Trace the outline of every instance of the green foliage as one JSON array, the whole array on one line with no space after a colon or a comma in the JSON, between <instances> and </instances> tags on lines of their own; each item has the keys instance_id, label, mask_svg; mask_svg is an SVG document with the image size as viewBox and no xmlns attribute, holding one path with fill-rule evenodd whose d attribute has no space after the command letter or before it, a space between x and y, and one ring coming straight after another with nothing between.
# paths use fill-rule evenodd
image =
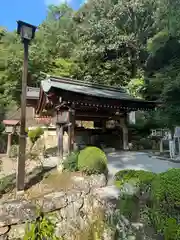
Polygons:
<instances>
[{"instance_id":1,"label":"green foliage","mask_svg":"<svg viewBox=\"0 0 180 240\"><path fill-rule=\"evenodd\" d=\"M94 174L107 173L107 158L105 153L100 149L96 147L86 147L85 149L81 150L78 156L78 168L79 170L84 172L87 174Z\"/></svg>"},{"instance_id":2,"label":"green foliage","mask_svg":"<svg viewBox=\"0 0 180 240\"><path fill-rule=\"evenodd\" d=\"M169 39L169 33L166 31L160 31L162 32L158 32L153 38L148 40L148 44L147 45L148 51L152 53L154 55L155 55L157 51L161 48L163 48Z\"/></svg>"},{"instance_id":3,"label":"green foliage","mask_svg":"<svg viewBox=\"0 0 180 240\"><path fill-rule=\"evenodd\" d=\"M72 172L75 171L79 170L78 169L78 158L79 152L72 152L71 154L67 156L66 160L64 160L63 166L64 164L64 169Z\"/></svg>"},{"instance_id":4,"label":"green foliage","mask_svg":"<svg viewBox=\"0 0 180 240\"><path fill-rule=\"evenodd\" d=\"M171 169L166 172L160 174L153 180L152 185L152 194L151 196L152 200L152 204L151 219L157 230L162 233L165 237L165 239L170 240L172 239L177 240L180 238L180 227L179 223L180 209L180 200L179 184L178 184L180 177L180 170L178 169Z\"/></svg>"},{"instance_id":5,"label":"green foliage","mask_svg":"<svg viewBox=\"0 0 180 240\"><path fill-rule=\"evenodd\" d=\"M144 79L142 78L137 78L133 79L130 79L132 80L128 83L127 88L130 94L135 97L137 98L141 98L141 92L142 88L144 85Z\"/></svg>"},{"instance_id":6,"label":"green foliage","mask_svg":"<svg viewBox=\"0 0 180 240\"><path fill-rule=\"evenodd\" d=\"M23 239L24 240L36 240L49 239L56 240L60 239L55 236L55 225L51 219L47 217L41 212L40 212L37 217L35 222L27 226L25 235Z\"/></svg>"},{"instance_id":7,"label":"green foliage","mask_svg":"<svg viewBox=\"0 0 180 240\"><path fill-rule=\"evenodd\" d=\"M152 180L156 177L156 174L154 173L142 170L137 170L125 169L127 170L122 170L115 174L115 182L116 186L121 187L125 182L132 181L132 180L136 182L141 189L142 186L142 189L148 185L151 184Z\"/></svg>"},{"instance_id":8,"label":"green foliage","mask_svg":"<svg viewBox=\"0 0 180 240\"><path fill-rule=\"evenodd\" d=\"M108 1L99 1L91 0L86 3L78 12L75 17L75 18L78 23L79 43L77 50L78 62L81 62L82 69L84 79L93 82L97 82L102 84L115 85L117 86L122 85L127 85L130 78L136 78L140 69L141 69L145 60L146 51L145 49L146 41L153 31L153 15L156 6L155 1L145 1L139 0L134 3L134 1L128 1L123 0L117 1L112 0Z\"/></svg>"},{"instance_id":9,"label":"green foliage","mask_svg":"<svg viewBox=\"0 0 180 240\"><path fill-rule=\"evenodd\" d=\"M2 134L5 130L5 125L2 123L0 123L0 134Z\"/></svg>"},{"instance_id":10,"label":"green foliage","mask_svg":"<svg viewBox=\"0 0 180 240\"><path fill-rule=\"evenodd\" d=\"M44 130L42 128L38 127L39 128L33 129L28 131L28 136L30 140L32 143L32 144L36 144L35 143L41 136L42 135L44 134Z\"/></svg>"},{"instance_id":11,"label":"green foliage","mask_svg":"<svg viewBox=\"0 0 180 240\"><path fill-rule=\"evenodd\" d=\"M76 67L77 67L76 65L72 60L68 59L59 58L55 60L51 69L51 75L57 76L68 77L73 77L74 72L76 71Z\"/></svg>"}]
</instances>

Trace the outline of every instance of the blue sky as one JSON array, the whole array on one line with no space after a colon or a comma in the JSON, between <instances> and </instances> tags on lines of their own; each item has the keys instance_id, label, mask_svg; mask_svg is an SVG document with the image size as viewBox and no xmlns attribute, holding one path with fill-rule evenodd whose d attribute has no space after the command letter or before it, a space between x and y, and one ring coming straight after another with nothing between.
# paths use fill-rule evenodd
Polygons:
<instances>
[{"instance_id":1,"label":"blue sky","mask_svg":"<svg viewBox=\"0 0 180 240\"><path fill-rule=\"evenodd\" d=\"M0 0L0 26L4 26L5 27L9 30L11 31L16 29L16 21L19 20L25 21L32 24L37 26L42 22L46 15L47 7L48 4L58 4L64 1L62 0ZM67 0L71 6L75 9L78 9L80 5L81 5L83 0Z\"/></svg>"}]
</instances>

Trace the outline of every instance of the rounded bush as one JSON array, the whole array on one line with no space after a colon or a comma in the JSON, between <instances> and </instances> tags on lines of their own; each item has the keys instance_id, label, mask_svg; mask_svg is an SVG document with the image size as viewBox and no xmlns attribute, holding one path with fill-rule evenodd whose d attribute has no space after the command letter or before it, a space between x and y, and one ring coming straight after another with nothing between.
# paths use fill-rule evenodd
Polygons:
<instances>
[{"instance_id":1,"label":"rounded bush","mask_svg":"<svg viewBox=\"0 0 180 240\"><path fill-rule=\"evenodd\" d=\"M85 149L81 150L78 156L78 169L88 174L98 174L103 173L107 174L107 158L105 153L100 149L99 148L90 146L91 147L86 147Z\"/></svg>"},{"instance_id":2,"label":"rounded bush","mask_svg":"<svg viewBox=\"0 0 180 240\"><path fill-rule=\"evenodd\" d=\"M180 175L180 169L171 169L166 172L160 174L153 180L151 190L152 205L151 214L151 220L153 224L159 232L161 232L165 238L165 239L169 240L174 239L172 240L176 240L180 239L180 226L179 222L180 212L180 193L179 189Z\"/></svg>"}]
</instances>

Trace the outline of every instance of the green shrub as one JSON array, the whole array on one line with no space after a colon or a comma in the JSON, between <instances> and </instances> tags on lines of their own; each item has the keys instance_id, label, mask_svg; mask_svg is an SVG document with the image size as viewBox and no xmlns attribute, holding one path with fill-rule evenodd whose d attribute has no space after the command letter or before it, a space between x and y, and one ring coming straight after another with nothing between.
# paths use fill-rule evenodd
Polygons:
<instances>
[{"instance_id":1,"label":"green shrub","mask_svg":"<svg viewBox=\"0 0 180 240\"><path fill-rule=\"evenodd\" d=\"M28 131L28 136L30 140L32 143L32 144L36 144L35 143L41 136L42 135L44 134L44 130L42 128L38 127L39 128L33 129Z\"/></svg>"},{"instance_id":2,"label":"green shrub","mask_svg":"<svg viewBox=\"0 0 180 240\"><path fill-rule=\"evenodd\" d=\"M155 178L156 174L148 171L141 170L137 170L125 169L127 170L122 170L115 174L115 184L117 187L121 187L124 183L130 181L130 180L132 181L134 180L137 184L138 182L139 187L145 188L143 187L150 186L151 184L153 179Z\"/></svg>"},{"instance_id":3,"label":"green shrub","mask_svg":"<svg viewBox=\"0 0 180 240\"><path fill-rule=\"evenodd\" d=\"M12 145L9 152L9 157L12 158L16 158L18 156L19 146L17 145Z\"/></svg>"},{"instance_id":4,"label":"green shrub","mask_svg":"<svg viewBox=\"0 0 180 240\"><path fill-rule=\"evenodd\" d=\"M81 150L78 156L78 168L79 170L84 172L87 174L98 174L103 173L107 174L107 158L105 153L100 149L96 147L86 147L85 149Z\"/></svg>"},{"instance_id":5,"label":"green shrub","mask_svg":"<svg viewBox=\"0 0 180 240\"><path fill-rule=\"evenodd\" d=\"M70 172L77 171L78 169L78 156L79 152L72 152L70 155L69 154L63 164L64 165L64 169L67 170L72 171Z\"/></svg>"},{"instance_id":6,"label":"green shrub","mask_svg":"<svg viewBox=\"0 0 180 240\"><path fill-rule=\"evenodd\" d=\"M175 240L180 239L180 226L179 222L180 214L180 193L179 189L180 189L179 185L180 179L180 169L171 169L166 172L160 174L153 180L152 185L151 191L152 207L150 217L151 217L151 221L159 232L161 232L164 236L166 240Z\"/></svg>"},{"instance_id":7,"label":"green shrub","mask_svg":"<svg viewBox=\"0 0 180 240\"><path fill-rule=\"evenodd\" d=\"M62 238L57 238L55 235L55 225L51 219L47 217L41 212L40 212L37 217L35 222L30 224L31 225L27 225L24 238L22 239L25 240L38 240L47 239L56 240L60 239L62 240Z\"/></svg>"}]
</instances>

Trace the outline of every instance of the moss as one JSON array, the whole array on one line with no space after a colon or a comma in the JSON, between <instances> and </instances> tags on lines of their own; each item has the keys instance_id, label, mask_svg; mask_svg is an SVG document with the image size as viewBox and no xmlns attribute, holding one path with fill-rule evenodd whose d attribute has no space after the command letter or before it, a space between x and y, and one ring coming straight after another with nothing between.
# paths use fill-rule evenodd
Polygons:
<instances>
[{"instance_id":1,"label":"moss","mask_svg":"<svg viewBox=\"0 0 180 240\"><path fill-rule=\"evenodd\" d=\"M81 150L78 156L78 169L88 174L94 174L107 173L107 158L105 153L100 149L96 147L86 147L85 149Z\"/></svg>"}]
</instances>

